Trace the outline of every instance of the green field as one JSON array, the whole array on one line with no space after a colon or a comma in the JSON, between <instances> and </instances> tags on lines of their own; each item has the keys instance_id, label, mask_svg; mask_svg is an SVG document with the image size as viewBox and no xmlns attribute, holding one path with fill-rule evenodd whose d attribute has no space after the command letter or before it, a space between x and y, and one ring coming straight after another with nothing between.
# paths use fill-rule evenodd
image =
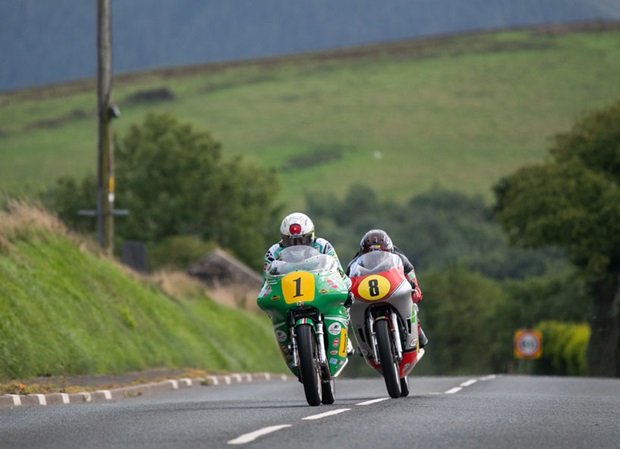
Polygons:
<instances>
[{"instance_id":1,"label":"green field","mask_svg":"<svg viewBox=\"0 0 620 449\"><path fill-rule=\"evenodd\" d=\"M620 24L575 29L525 30L443 37L284 58L179 68L114 77L113 101L120 106L122 117L113 124L120 138L131 124L140 123L148 111L166 111L202 130L208 131L221 142L226 155L243 155L248 162L279 168L282 181L281 199L291 208L301 208L307 192L333 191L343 195L353 183L362 182L374 186L382 198L393 197L400 202L436 186L491 198L491 185L524 164L540 162L545 157L552 135L568 130L584 112L610 104L620 96ZM94 79L80 82L0 94L0 191L34 191L67 174L79 177L96 169L97 141L96 92ZM139 101L131 96L163 88L173 98ZM122 186L117 186L117 195L122 195Z\"/></svg>"}]
</instances>

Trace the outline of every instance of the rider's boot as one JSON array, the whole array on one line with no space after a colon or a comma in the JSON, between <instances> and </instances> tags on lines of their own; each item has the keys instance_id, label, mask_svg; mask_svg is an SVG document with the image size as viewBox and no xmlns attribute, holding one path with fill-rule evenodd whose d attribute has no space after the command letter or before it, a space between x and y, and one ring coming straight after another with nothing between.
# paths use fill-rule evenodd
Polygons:
<instances>
[{"instance_id":1,"label":"rider's boot","mask_svg":"<svg viewBox=\"0 0 620 449\"><path fill-rule=\"evenodd\" d=\"M349 356L355 354L355 350L352 344L350 339L347 336L347 356Z\"/></svg>"},{"instance_id":2,"label":"rider's boot","mask_svg":"<svg viewBox=\"0 0 620 449\"><path fill-rule=\"evenodd\" d=\"M425 334L422 328L420 323L418 323L418 330L419 342L419 346L420 348L424 348L428 343L428 339Z\"/></svg>"},{"instance_id":3,"label":"rider's boot","mask_svg":"<svg viewBox=\"0 0 620 449\"><path fill-rule=\"evenodd\" d=\"M350 308L352 304L353 295L349 292L348 297L344 304L346 311L347 318L347 322L350 323ZM347 356L353 355L356 352L353 346L349 337L347 335Z\"/></svg>"}]
</instances>

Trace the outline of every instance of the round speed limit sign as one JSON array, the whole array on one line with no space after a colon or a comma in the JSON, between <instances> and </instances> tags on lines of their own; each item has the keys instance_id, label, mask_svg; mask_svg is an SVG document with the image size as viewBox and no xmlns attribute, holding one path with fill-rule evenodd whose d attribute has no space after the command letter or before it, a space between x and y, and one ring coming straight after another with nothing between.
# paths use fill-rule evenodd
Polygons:
<instances>
[{"instance_id":1,"label":"round speed limit sign","mask_svg":"<svg viewBox=\"0 0 620 449\"><path fill-rule=\"evenodd\" d=\"M516 358L525 359L535 359L541 357L542 353L542 334L536 330L519 330L515 332L514 339L514 354Z\"/></svg>"}]
</instances>

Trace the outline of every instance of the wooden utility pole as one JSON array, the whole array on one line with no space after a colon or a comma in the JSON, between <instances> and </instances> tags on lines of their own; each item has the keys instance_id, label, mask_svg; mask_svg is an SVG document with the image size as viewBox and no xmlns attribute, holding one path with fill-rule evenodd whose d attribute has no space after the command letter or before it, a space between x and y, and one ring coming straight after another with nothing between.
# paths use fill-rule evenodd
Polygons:
<instances>
[{"instance_id":1,"label":"wooden utility pole","mask_svg":"<svg viewBox=\"0 0 620 449\"><path fill-rule=\"evenodd\" d=\"M110 0L97 0L98 31L97 35L98 57L98 118L99 122L98 133L98 178L97 201L97 228L99 244L107 254L112 254L114 239L113 219L114 197L114 187L113 142L111 120L117 116L117 109L111 105L111 87L112 83L111 54Z\"/></svg>"}]
</instances>

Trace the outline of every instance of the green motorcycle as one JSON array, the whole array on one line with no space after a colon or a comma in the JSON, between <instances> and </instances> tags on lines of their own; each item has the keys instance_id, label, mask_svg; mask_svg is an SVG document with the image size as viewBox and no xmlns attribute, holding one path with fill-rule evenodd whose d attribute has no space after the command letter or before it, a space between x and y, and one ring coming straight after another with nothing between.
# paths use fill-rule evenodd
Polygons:
<instances>
[{"instance_id":1,"label":"green motorcycle","mask_svg":"<svg viewBox=\"0 0 620 449\"><path fill-rule=\"evenodd\" d=\"M257 299L258 306L270 317L281 353L289 369L303 385L306 399L309 405L332 404L335 400L335 379L347 363L347 334L348 318L344 304L348 297L349 279L342 273L333 257L323 254L310 246L294 246L283 249L278 259L271 262L266 271L266 278Z\"/></svg>"}]
</instances>

